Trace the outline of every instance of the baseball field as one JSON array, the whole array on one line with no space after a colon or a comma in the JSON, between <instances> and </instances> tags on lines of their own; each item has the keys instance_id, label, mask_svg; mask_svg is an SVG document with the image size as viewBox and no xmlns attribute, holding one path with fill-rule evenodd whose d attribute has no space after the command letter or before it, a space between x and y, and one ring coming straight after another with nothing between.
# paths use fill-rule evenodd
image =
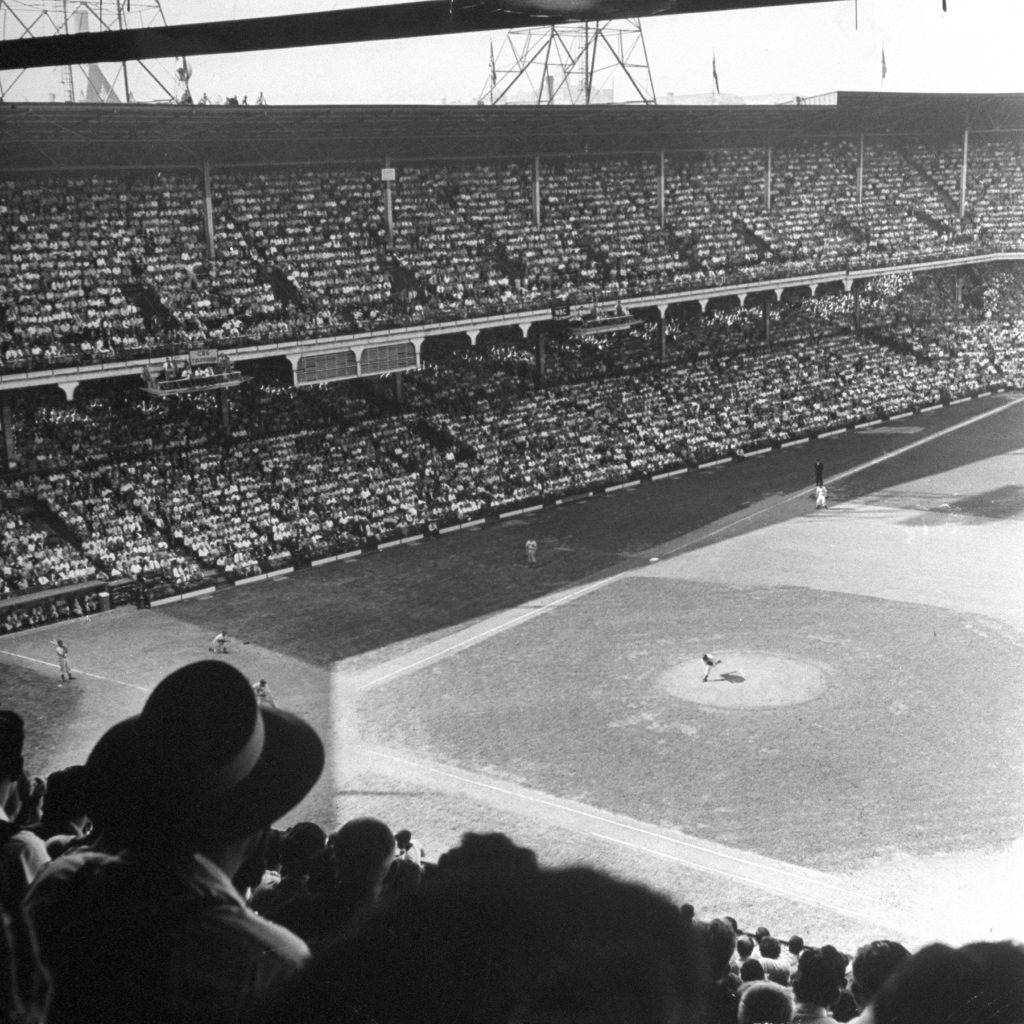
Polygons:
<instances>
[{"instance_id":1,"label":"baseball field","mask_svg":"<svg viewBox=\"0 0 1024 1024\"><path fill-rule=\"evenodd\" d=\"M138 710L149 691L173 666L211 655L210 639L222 628L233 638L225 657L252 677L267 678L278 704L314 721L328 745L330 764L315 792L288 819L312 818L329 827L366 813L412 831L435 857L467 831L504 831L552 865L581 861L645 883L707 916L731 912L745 926L852 948L871 938L896 937L914 946L931 939L1022 938L1024 899L1024 398L1002 393L547 508L149 611L128 609L0 638L1 702L27 717L27 767L39 774L82 760L107 725ZM76 681L60 688L52 641L61 636L69 647ZM830 508L816 511L812 498L815 458L824 462ZM538 541L537 566L527 566L523 545ZM705 652L718 662L703 682Z\"/></svg>"}]
</instances>

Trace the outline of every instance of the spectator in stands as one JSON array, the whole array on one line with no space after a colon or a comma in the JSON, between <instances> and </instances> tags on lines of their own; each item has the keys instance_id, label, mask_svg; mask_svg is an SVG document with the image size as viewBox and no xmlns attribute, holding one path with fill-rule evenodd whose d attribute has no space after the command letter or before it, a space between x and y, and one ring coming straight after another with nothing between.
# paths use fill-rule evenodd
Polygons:
<instances>
[{"instance_id":1,"label":"spectator in stands","mask_svg":"<svg viewBox=\"0 0 1024 1024\"><path fill-rule=\"evenodd\" d=\"M86 769L81 765L75 765L52 772L46 779L46 787L40 823L33 827L33 831L44 840L49 856L53 859L71 846L80 844L88 833L91 823L87 812Z\"/></svg>"},{"instance_id":2,"label":"spectator in stands","mask_svg":"<svg viewBox=\"0 0 1024 1024\"><path fill-rule=\"evenodd\" d=\"M437 863L437 871L463 874L470 873L505 874L510 875L529 874L538 870L538 858L533 850L520 846L503 833L467 833L462 836L460 844L442 854Z\"/></svg>"},{"instance_id":3,"label":"spectator in stands","mask_svg":"<svg viewBox=\"0 0 1024 1024\"><path fill-rule=\"evenodd\" d=\"M779 984L786 985L790 984L790 971L787 960L783 959L781 943L778 939L766 933L759 941L758 950L758 958L761 962L764 969L766 978Z\"/></svg>"},{"instance_id":4,"label":"spectator in stands","mask_svg":"<svg viewBox=\"0 0 1024 1024\"><path fill-rule=\"evenodd\" d=\"M31 790L24 769L23 751L25 738L24 722L20 715L10 710L0 711L0 910L9 912L18 906L34 879L50 860L42 839L22 825L29 804L42 798L40 792Z\"/></svg>"},{"instance_id":5,"label":"spectator in stands","mask_svg":"<svg viewBox=\"0 0 1024 1024\"><path fill-rule=\"evenodd\" d=\"M297 897L276 909L273 918L304 939L315 951L332 941L350 922L370 910L380 898L397 852L394 836L386 824L374 818L358 818L346 823L328 838L326 849L310 858L308 894Z\"/></svg>"},{"instance_id":6,"label":"spectator in stands","mask_svg":"<svg viewBox=\"0 0 1024 1024\"><path fill-rule=\"evenodd\" d=\"M248 901L251 909L269 920L278 921L277 913L280 909L295 900L304 898L309 895L308 878L313 858L326 847L327 835L318 824L306 821L293 825L282 834L279 841L280 876L271 884L259 886Z\"/></svg>"},{"instance_id":7,"label":"spectator in stands","mask_svg":"<svg viewBox=\"0 0 1024 1024\"><path fill-rule=\"evenodd\" d=\"M677 1024L698 1019L702 981L700 957L688 926L671 903L641 887L620 882L590 869L508 871L500 861L494 871L478 860L473 871L441 871L406 897L383 904L355 935L328 950L282 991L263 1020L264 1024L322 1024L351 1019L398 1021L413 1017L420 1024L446 1024L453 1021L613 1021L619 1024Z\"/></svg>"},{"instance_id":8,"label":"spectator in stands","mask_svg":"<svg viewBox=\"0 0 1024 1024\"><path fill-rule=\"evenodd\" d=\"M955 949L940 943L926 946L901 964L889 975L872 1003L874 1024L934 1024L938 1021L968 1022L974 1024L1017 1024L1024 1019L1024 946L1009 942L973 943Z\"/></svg>"},{"instance_id":9,"label":"spectator in stands","mask_svg":"<svg viewBox=\"0 0 1024 1024\"><path fill-rule=\"evenodd\" d=\"M743 962L740 968L739 975L741 982L751 982L765 979L765 970L761 961L753 957L749 957Z\"/></svg>"},{"instance_id":10,"label":"spectator in stands","mask_svg":"<svg viewBox=\"0 0 1024 1024\"><path fill-rule=\"evenodd\" d=\"M756 948L754 940L750 935L742 934L738 936L736 944L736 956L735 960L737 967L737 972L741 970L743 965L748 959L755 958L755 950Z\"/></svg>"},{"instance_id":11,"label":"spectator in stands","mask_svg":"<svg viewBox=\"0 0 1024 1024\"><path fill-rule=\"evenodd\" d=\"M245 1018L274 986L294 973L308 958L307 946L287 931L259 918L246 909L232 879L260 847L267 826L305 796L322 771L324 747L311 726L284 712L258 707L250 682L230 665L203 660L173 671L150 694L140 714L115 725L96 744L87 762L90 806L104 840L96 849L63 855L38 877L23 905L38 957L38 975L49 989L46 1018L50 1022L170 1021L235 1021Z\"/></svg>"},{"instance_id":12,"label":"spectator in stands","mask_svg":"<svg viewBox=\"0 0 1024 1024\"><path fill-rule=\"evenodd\" d=\"M793 1018L794 1024L837 1024L828 1011L838 998L844 985L847 962L847 958L830 944L817 949L805 949L801 956L796 975L793 981L793 990L796 1002Z\"/></svg>"},{"instance_id":13,"label":"spectator in stands","mask_svg":"<svg viewBox=\"0 0 1024 1024\"><path fill-rule=\"evenodd\" d=\"M730 970L730 963L736 948L736 936L730 923L721 918L716 918L710 921L693 921L691 927L698 945L702 948L709 977L709 982L705 995L707 1024L733 1024L736 1018L737 1000L739 980Z\"/></svg>"},{"instance_id":14,"label":"spectator in stands","mask_svg":"<svg viewBox=\"0 0 1024 1024\"><path fill-rule=\"evenodd\" d=\"M793 997L788 988L770 981L755 981L741 988L737 1013L737 1024L788 1024L793 1019L794 1007Z\"/></svg>"},{"instance_id":15,"label":"spectator in stands","mask_svg":"<svg viewBox=\"0 0 1024 1024\"><path fill-rule=\"evenodd\" d=\"M783 952L783 958L787 961L790 968L791 977L795 972L799 962L799 958L805 947L804 939L798 935L792 935L788 941L786 948Z\"/></svg>"},{"instance_id":16,"label":"spectator in stands","mask_svg":"<svg viewBox=\"0 0 1024 1024\"><path fill-rule=\"evenodd\" d=\"M859 1024L873 1024L871 1004L887 977L911 955L903 945L893 940L877 940L859 947L852 963L852 977L849 989L861 1014L854 1019Z\"/></svg>"}]
</instances>

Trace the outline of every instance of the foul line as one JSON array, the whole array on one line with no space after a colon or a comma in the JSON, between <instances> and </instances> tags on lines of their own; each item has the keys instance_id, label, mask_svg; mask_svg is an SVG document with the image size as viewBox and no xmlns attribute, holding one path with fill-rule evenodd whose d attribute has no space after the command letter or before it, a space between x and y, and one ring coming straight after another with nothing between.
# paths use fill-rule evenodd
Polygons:
<instances>
[{"instance_id":1,"label":"foul line","mask_svg":"<svg viewBox=\"0 0 1024 1024\"><path fill-rule=\"evenodd\" d=\"M75 675L86 676L90 678L134 689L147 694L151 691L148 688L79 669L75 669ZM59 669L57 664L16 652L0 648L0 654L20 659L50 668Z\"/></svg>"},{"instance_id":2,"label":"foul line","mask_svg":"<svg viewBox=\"0 0 1024 1024\"><path fill-rule=\"evenodd\" d=\"M1001 413L1024 401L1024 398L1018 398L961 422L942 429L926 437L912 442L853 467L830 476L830 480L843 480L891 459L898 457L921 446L994 415ZM669 549L661 558L671 557L705 541L764 514L803 497L806 493L807 488L802 488L775 502L745 514L711 530L683 542L677 547Z\"/></svg>"},{"instance_id":3,"label":"foul line","mask_svg":"<svg viewBox=\"0 0 1024 1024\"><path fill-rule=\"evenodd\" d=\"M358 683L355 688L360 691L368 689L443 658L590 593L641 569L631 567L586 585L564 592L539 606L533 601L522 614L500 621L489 627L407 663L402 664ZM1017 398L1005 404L977 415L969 419L942 429L927 437L914 441L832 476L831 480L842 480L968 426L1020 404L1024 398ZM768 505L750 512L683 542L679 546L669 549L661 558L669 558L802 497L807 489L802 488Z\"/></svg>"},{"instance_id":4,"label":"foul line","mask_svg":"<svg viewBox=\"0 0 1024 1024\"><path fill-rule=\"evenodd\" d=\"M468 647L585 595L608 584L632 570L625 570L611 576L558 595L538 606L535 602L528 606L526 611L510 619L504 619L492 626L482 630L413 661L399 665L388 671L357 684L359 691L370 688ZM340 661L336 666L345 663Z\"/></svg>"},{"instance_id":5,"label":"foul line","mask_svg":"<svg viewBox=\"0 0 1024 1024\"><path fill-rule=\"evenodd\" d=\"M732 871L644 844L593 831L585 834L646 854L650 854L699 871L719 875L737 882L783 895L798 902L814 904L841 914L889 928L892 922L847 906L831 903L808 892L808 888L827 890L859 902L876 903L872 896L837 883L822 873L801 869L797 866L767 858L753 859L729 848L718 848L689 837L655 830L520 788L515 789L421 761L403 757L379 748L367 748L368 754L417 770L450 779L472 788L493 792L523 803L531 803L559 811L568 816L575 816L703 854L707 857L748 869L750 873ZM796 882L796 888L770 882L757 875L769 874Z\"/></svg>"}]
</instances>

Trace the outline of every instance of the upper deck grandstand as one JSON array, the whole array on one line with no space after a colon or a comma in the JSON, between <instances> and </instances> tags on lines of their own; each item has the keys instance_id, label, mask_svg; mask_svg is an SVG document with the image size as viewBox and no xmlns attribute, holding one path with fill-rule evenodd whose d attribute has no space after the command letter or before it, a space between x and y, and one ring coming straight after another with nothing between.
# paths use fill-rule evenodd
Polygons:
<instances>
[{"instance_id":1,"label":"upper deck grandstand","mask_svg":"<svg viewBox=\"0 0 1024 1024\"><path fill-rule=\"evenodd\" d=\"M1021 158L1024 100L1019 96L838 95L835 105L716 108L412 108L136 107L17 105L0 108L6 315L3 327L3 381L15 373L52 368L136 359L205 344L241 349L240 355L290 354L303 380L409 368L425 335L547 320L553 299L628 301L651 308L721 297L853 281L902 266L961 264L1016 257L1024 243L1024 171ZM342 353L342 366L327 370L308 361L310 353ZM384 164L395 170L394 184L380 181ZM299 370L296 341L308 363Z\"/></svg>"}]
</instances>

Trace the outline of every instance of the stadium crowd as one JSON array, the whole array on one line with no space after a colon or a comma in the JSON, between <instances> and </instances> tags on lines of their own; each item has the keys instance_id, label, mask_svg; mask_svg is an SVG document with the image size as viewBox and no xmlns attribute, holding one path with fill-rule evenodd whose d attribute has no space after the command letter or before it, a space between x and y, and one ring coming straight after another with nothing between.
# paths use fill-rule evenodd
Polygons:
<instances>
[{"instance_id":1,"label":"stadium crowd","mask_svg":"<svg viewBox=\"0 0 1024 1024\"><path fill-rule=\"evenodd\" d=\"M113 580L133 580L155 597L282 569L510 510L712 461L999 388L1019 388L1024 378L1024 281L1013 271L976 276L958 303L954 274L889 275L856 294L841 292L774 304L766 312L726 303L670 316L663 364L654 324L642 322L623 337L546 337L544 380L536 379L536 342L503 335L473 347L452 341L427 344L421 371L404 375L401 399L351 382L298 390L269 377L232 390L229 435L215 393L154 398L122 380L83 385L73 402L28 389L11 405L17 461L0 484L6 530L0 553L0 630L8 631L80 612L73 597L45 594L36 610L24 599L56 588L78 586L78 601Z\"/></svg>"},{"instance_id":2,"label":"stadium crowd","mask_svg":"<svg viewBox=\"0 0 1024 1024\"><path fill-rule=\"evenodd\" d=\"M281 832L271 826L303 801L323 770L325 749L316 731L301 718L278 708L262 680L256 686L224 660L208 660L174 669L151 693L139 713L114 725L97 739L84 765L66 766L43 780L27 774L34 750L20 714L0 710L0 941L2 1010L7 1021L90 1024L102 1022L303 1022L597 1021L663 1024L919 1024L1018 1024L1024 1017L1024 945L981 941L956 949L936 942L914 952L884 935L848 954L827 943L813 946L796 934L783 943L766 927L742 928L733 917L696 920L693 907L587 867L549 868L506 835L470 833L432 862L412 832L367 816L333 828L306 819Z\"/></svg>"},{"instance_id":3,"label":"stadium crowd","mask_svg":"<svg viewBox=\"0 0 1024 1024\"><path fill-rule=\"evenodd\" d=\"M985 138L971 148L964 211L960 211L956 148L873 140L865 146L863 175L858 192L858 151L852 142L827 140L773 148L769 188L765 149L731 149L672 157L666 162L664 218L657 208L658 164L650 159L551 159L540 166L540 217L535 224L531 167L517 164L411 165L398 169L391 229L380 183L369 170L356 167L218 172L211 176L209 220L200 176L184 173L27 177L0 179L0 373L147 356L195 345L226 347L283 338L314 337L549 306L555 294L642 296L684 291L703 286L986 252L1018 252L1024 244L1023 174L1008 142Z\"/></svg>"}]
</instances>

